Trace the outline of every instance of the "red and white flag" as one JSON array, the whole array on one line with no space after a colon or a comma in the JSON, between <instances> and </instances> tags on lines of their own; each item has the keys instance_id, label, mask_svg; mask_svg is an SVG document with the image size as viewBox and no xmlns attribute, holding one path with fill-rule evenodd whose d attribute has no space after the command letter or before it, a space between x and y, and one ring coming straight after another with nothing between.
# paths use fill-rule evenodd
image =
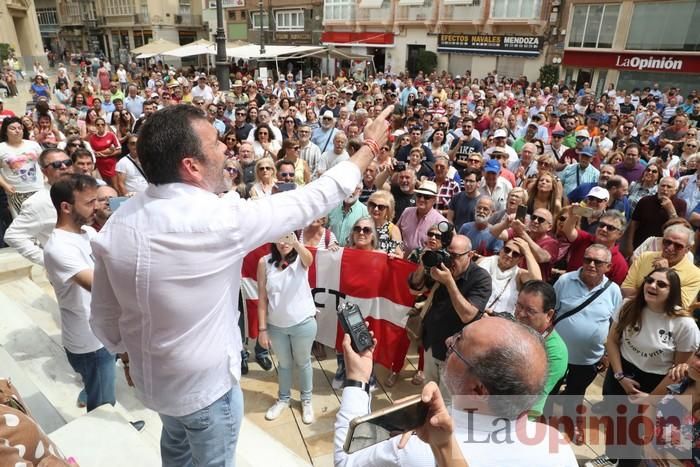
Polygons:
<instances>
[{"instance_id":1,"label":"red and white flag","mask_svg":"<svg viewBox=\"0 0 700 467\"><path fill-rule=\"evenodd\" d=\"M389 258L385 253L363 251L352 249L341 249L334 251L310 249L314 256L314 261L308 275L317 309L318 332L316 340L339 350L343 335L337 319L337 306L345 301L357 304L378 341L374 356L376 362L390 368L399 351L408 347L408 340L405 330L407 314L416 299L410 292L407 283L408 275L416 269L416 265L407 261ZM269 252L269 245L265 245L248 254L243 262L241 287L249 337L256 338L258 333L256 272L258 260Z\"/></svg>"}]
</instances>

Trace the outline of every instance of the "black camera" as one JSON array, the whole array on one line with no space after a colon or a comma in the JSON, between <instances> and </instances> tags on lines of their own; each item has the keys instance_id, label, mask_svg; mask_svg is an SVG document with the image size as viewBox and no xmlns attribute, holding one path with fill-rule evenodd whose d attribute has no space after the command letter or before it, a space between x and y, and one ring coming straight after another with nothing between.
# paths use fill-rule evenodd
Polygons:
<instances>
[{"instance_id":1,"label":"black camera","mask_svg":"<svg viewBox=\"0 0 700 467\"><path fill-rule=\"evenodd\" d=\"M670 156L670 150L666 149L664 149L660 151L660 157L663 162L669 161L668 160Z\"/></svg>"},{"instance_id":2,"label":"black camera","mask_svg":"<svg viewBox=\"0 0 700 467\"><path fill-rule=\"evenodd\" d=\"M338 319L344 332L350 335L352 343L352 347L354 351L360 353L372 347L373 341L360 310L356 304L345 302L338 307Z\"/></svg>"},{"instance_id":3,"label":"black camera","mask_svg":"<svg viewBox=\"0 0 700 467\"><path fill-rule=\"evenodd\" d=\"M406 169L406 163L402 161L396 161L394 164L394 171L399 172L405 171Z\"/></svg>"},{"instance_id":4,"label":"black camera","mask_svg":"<svg viewBox=\"0 0 700 467\"><path fill-rule=\"evenodd\" d=\"M454 227L450 222L443 221L438 223L437 227L440 232L440 236L441 248L438 250L425 250L421 259L423 266L428 269L434 267L438 267L442 264L449 268L453 263L452 257L447 250L448 246L451 244L454 233Z\"/></svg>"}]
</instances>

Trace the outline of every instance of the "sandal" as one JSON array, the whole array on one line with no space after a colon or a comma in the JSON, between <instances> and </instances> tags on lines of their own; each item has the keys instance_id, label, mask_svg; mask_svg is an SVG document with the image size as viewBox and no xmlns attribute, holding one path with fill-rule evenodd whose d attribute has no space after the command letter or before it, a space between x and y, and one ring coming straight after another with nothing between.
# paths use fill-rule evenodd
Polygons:
<instances>
[{"instance_id":1,"label":"sandal","mask_svg":"<svg viewBox=\"0 0 700 467\"><path fill-rule=\"evenodd\" d=\"M422 371L418 370L415 374L411 380L412 385L422 385L425 381L425 377Z\"/></svg>"},{"instance_id":2,"label":"sandal","mask_svg":"<svg viewBox=\"0 0 700 467\"><path fill-rule=\"evenodd\" d=\"M393 387L396 383L398 379L400 373L392 372L387 379L385 383L386 387Z\"/></svg>"}]
</instances>

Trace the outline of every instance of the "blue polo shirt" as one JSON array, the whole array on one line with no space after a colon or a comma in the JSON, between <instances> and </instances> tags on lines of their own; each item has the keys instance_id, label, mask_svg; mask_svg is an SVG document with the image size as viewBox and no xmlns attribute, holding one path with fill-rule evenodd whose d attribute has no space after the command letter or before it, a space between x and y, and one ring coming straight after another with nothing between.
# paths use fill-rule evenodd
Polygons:
<instances>
[{"instance_id":1,"label":"blue polo shirt","mask_svg":"<svg viewBox=\"0 0 700 467\"><path fill-rule=\"evenodd\" d=\"M568 351L568 363L576 365L593 365L601 359L605 351L604 347L613 313L622 305L622 297L620 289L616 283L612 283L606 290L584 309L556 324L556 330L564 341ZM582 282L579 276L581 269L563 274L554 285L557 298L556 316L560 316L582 303L592 294L596 292L606 284L607 278L591 290Z\"/></svg>"}]
</instances>

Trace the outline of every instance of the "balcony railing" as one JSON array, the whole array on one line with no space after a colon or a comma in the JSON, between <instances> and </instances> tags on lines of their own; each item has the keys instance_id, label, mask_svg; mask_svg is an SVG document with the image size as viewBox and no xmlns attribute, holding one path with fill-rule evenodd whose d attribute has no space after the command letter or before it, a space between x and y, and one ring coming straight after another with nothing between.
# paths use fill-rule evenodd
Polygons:
<instances>
[{"instance_id":1,"label":"balcony railing","mask_svg":"<svg viewBox=\"0 0 700 467\"><path fill-rule=\"evenodd\" d=\"M150 24L150 20L149 15L148 13L142 13L140 14L135 14L134 17L134 23L137 24Z\"/></svg>"},{"instance_id":2,"label":"balcony railing","mask_svg":"<svg viewBox=\"0 0 700 467\"><path fill-rule=\"evenodd\" d=\"M180 14L182 15L175 15L175 24L185 26L202 26L202 15Z\"/></svg>"},{"instance_id":3,"label":"balcony railing","mask_svg":"<svg viewBox=\"0 0 700 467\"><path fill-rule=\"evenodd\" d=\"M391 9L391 2L385 0L382 4L380 8L357 8L356 13L356 22L373 23L389 23L392 14Z\"/></svg>"},{"instance_id":4,"label":"balcony railing","mask_svg":"<svg viewBox=\"0 0 700 467\"><path fill-rule=\"evenodd\" d=\"M478 5L452 4L448 1L443 3L440 13L439 21L458 22L464 22L468 23L479 22L483 19L484 12L483 5Z\"/></svg>"},{"instance_id":5,"label":"balcony railing","mask_svg":"<svg viewBox=\"0 0 700 467\"><path fill-rule=\"evenodd\" d=\"M434 3L426 6L403 6L399 4L396 11L396 21L402 22L421 21L425 22L432 21L435 5Z\"/></svg>"}]
</instances>

